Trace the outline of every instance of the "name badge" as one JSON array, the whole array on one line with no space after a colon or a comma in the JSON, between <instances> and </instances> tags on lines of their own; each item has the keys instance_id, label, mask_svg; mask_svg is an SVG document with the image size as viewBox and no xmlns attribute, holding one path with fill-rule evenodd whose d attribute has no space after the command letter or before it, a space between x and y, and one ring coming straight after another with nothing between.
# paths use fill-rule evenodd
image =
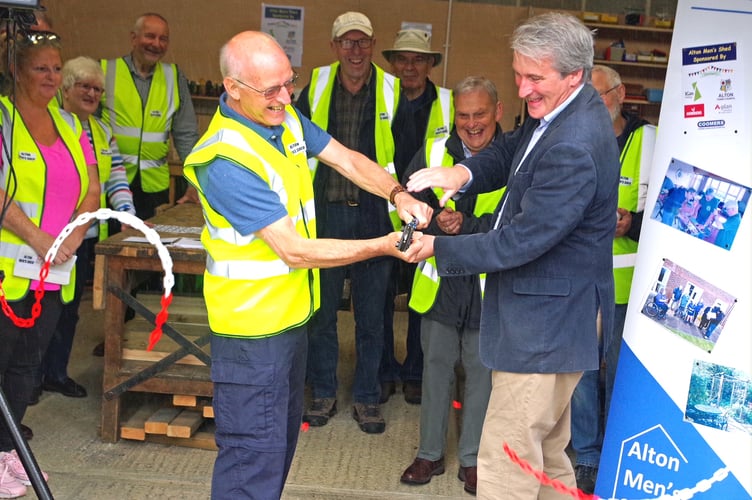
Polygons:
<instances>
[{"instance_id":1,"label":"name badge","mask_svg":"<svg viewBox=\"0 0 752 500\"><path fill-rule=\"evenodd\" d=\"M621 176L620 177L620 185L625 186L631 186L633 183L633 179L629 177Z\"/></svg>"},{"instance_id":2,"label":"name badge","mask_svg":"<svg viewBox=\"0 0 752 500\"><path fill-rule=\"evenodd\" d=\"M27 152L21 151L18 155L19 159L24 160L31 161L35 161L37 157L35 153L31 152Z\"/></svg>"},{"instance_id":3,"label":"name badge","mask_svg":"<svg viewBox=\"0 0 752 500\"><path fill-rule=\"evenodd\" d=\"M162 116L162 112L159 110L154 110L150 111L150 116L156 118L161 118Z\"/></svg>"},{"instance_id":4,"label":"name badge","mask_svg":"<svg viewBox=\"0 0 752 500\"><path fill-rule=\"evenodd\" d=\"M111 156L112 154L112 153L111 149L108 148L104 148L100 150L100 154L108 156Z\"/></svg>"},{"instance_id":5,"label":"name badge","mask_svg":"<svg viewBox=\"0 0 752 500\"><path fill-rule=\"evenodd\" d=\"M23 245L19 248L14 267L13 272L16 277L38 280L40 276L43 260L29 245ZM51 265L49 269L49 274L45 281L47 283L52 283L62 285L67 285L70 281L70 275L75 263L77 257L75 255L70 259L61 265Z\"/></svg>"},{"instance_id":6,"label":"name badge","mask_svg":"<svg viewBox=\"0 0 752 500\"><path fill-rule=\"evenodd\" d=\"M293 154L298 154L298 153L306 151L306 144L301 142L296 142L289 145L288 148L292 155Z\"/></svg>"},{"instance_id":7,"label":"name badge","mask_svg":"<svg viewBox=\"0 0 752 500\"><path fill-rule=\"evenodd\" d=\"M386 112L382 112L380 113L379 114L379 119L382 120L389 120L389 114Z\"/></svg>"}]
</instances>

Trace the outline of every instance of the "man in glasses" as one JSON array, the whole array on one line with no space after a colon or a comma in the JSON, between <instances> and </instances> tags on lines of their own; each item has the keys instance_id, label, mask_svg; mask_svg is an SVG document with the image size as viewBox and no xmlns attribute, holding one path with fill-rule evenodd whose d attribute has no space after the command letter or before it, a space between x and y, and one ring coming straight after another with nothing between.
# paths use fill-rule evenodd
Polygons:
<instances>
[{"instance_id":1,"label":"man in glasses","mask_svg":"<svg viewBox=\"0 0 752 500\"><path fill-rule=\"evenodd\" d=\"M622 107L625 97L625 88L618 73L608 66L594 65L591 77L592 86L598 91L609 113L620 152L621 167L616 228L613 248L614 260L615 310L613 334L610 341L602 346L606 366L605 389L605 400L601 400L599 370L585 371L573 394L572 401L571 443L576 456L575 473L578 487L587 493L593 493L600 459L605 423L603 416L608 412L622 337L646 198L656 132L656 128L643 119L623 111Z\"/></svg>"},{"instance_id":2,"label":"man in glasses","mask_svg":"<svg viewBox=\"0 0 752 500\"><path fill-rule=\"evenodd\" d=\"M406 98L404 105L405 113L400 113L400 117L410 117L409 123L395 122L399 156L395 158L395 167L399 178L403 180L405 171L413 156L427 141L448 136L452 126L454 110L451 90L435 85L429 78L431 69L441 63L442 53L431 50L431 33L418 29L405 29L398 33L392 48L382 51L383 56L389 61L393 74L400 79L401 90ZM408 320L406 346L406 357L401 365L394 356L394 336L393 332L394 298L398 292L410 290L416 266L396 262L386 301L384 316L385 344L379 374L381 385L381 403L386 402L395 391L396 380L402 380L405 401L411 404L420 404L422 397L421 387L423 360L420 337L420 315L412 310L408 310Z\"/></svg>"},{"instance_id":3,"label":"man in glasses","mask_svg":"<svg viewBox=\"0 0 752 500\"><path fill-rule=\"evenodd\" d=\"M175 65L161 62L169 47L169 27L166 19L157 13L146 13L138 18L130 34L131 53L118 59L102 60L102 66L106 75L101 115L104 120L112 129L123 157L134 200L137 216L144 219L154 216L156 207L169 202L169 188L170 174L167 160L171 134L179 159L183 162L198 139L197 122L186 78Z\"/></svg>"},{"instance_id":4,"label":"man in glasses","mask_svg":"<svg viewBox=\"0 0 752 500\"><path fill-rule=\"evenodd\" d=\"M371 62L376 41L370 19L360 12L345 12L335 19L332 29L330 47L337 59L333 64L313 69L309 85L301 92L297 105L301 112L343 144L362 153L379 164L396 179L394 163L396 146L393 125L400 100L399 81ZM308 379L312 389L313 400L303 419L312 426L324 426L336 412L338 343L337 332L337 314L341 301L345 277L349 274L356 327L355 337L357 356L353 395L352 415L363 432L382 433L386 427L379 407L380 389L378 372L384 343L384 306L393 262L386 257L352 265L321 270L321 308L312 321L308 362ZM362 189L325 163L312 163L316 203L318 234L324 237L347 239L369 238L384 235L402 226L394 206Z\"/></svg>"},{"instance_id":5,"label":"man in glasses","mask_svg":"<svg viewBox=\"0 0 752 500\"><path fill-rule=\"evenodd\" d=\"M377 198L392 200L404 220L418 219L420 228L427 226L432 210L403 191L397 181L369 158L344 146L290 106L295 77L287 55L272 37L260 32L242 32L231 39L219 53L225 91L219 109L186 162L185 176L198 191L206 223L201 239L208 254L203 286L211 332L212 380L214 384L215 438L219 449L212 480L212 498L279 498L294 454L302 416L309 321L320 305L319 269L385 256L409 258L421 247L418 240L403 253L394 246L401 236L396 232L365 240L317 239L314 191L307 160L315 157Z\"/></svg>"}]
</instances>

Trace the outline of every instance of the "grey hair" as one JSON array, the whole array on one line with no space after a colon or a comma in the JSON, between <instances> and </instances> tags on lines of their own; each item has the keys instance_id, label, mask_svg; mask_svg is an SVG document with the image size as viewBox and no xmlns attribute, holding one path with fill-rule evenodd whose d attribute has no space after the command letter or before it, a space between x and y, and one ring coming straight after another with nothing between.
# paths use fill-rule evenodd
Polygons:
<instances>
[{"instance_id":1,"label":"grey hair","mask_svg":"<svg viewBox=\"0 0 752 500\"><path fill-rule=\"evenodd\" d=\"M620 75L617 71L610 67L603 65L597 64L592 67L591 74L598 72L604 75L606 79L607 84L609 88L615 87L623 83L622 82Z\"/></svg>"},{"instance_id":2,"label":"grey hair","mask_svg":"<svg viewBox=\"0 0 752 500\"><path fill-rule=\"evenodd\" d=\"M164 22L167 26L169 24L166 18L160 14L152 12L148 12L141 15L137 18L131 31L133 33L139 33L142 29L146 18L153 17L157 18Z\"/></svg>"},{"instance_id":3,"label":"grey hair","mask_svg":"<svg viewBox=\"0 0 752 500\"><path fill-rule=\"evenodd\" d=\"M594 50L593 43L595 34L590 30L578 19L572 15L556 12L548 12L528 19L515 29L512 36L511 47L515 52L535 60L550 59L553 66L563 77L578 70L583 69L583 83L589 80L593 64Z\"/></svg>"},{"instance_id":4,"label":"grey hair","mask_svg":"<svg viewBox=\"0 0 752 500\"><path fill-rule=\"evenodd\" d=\"M456 84L453 90L454 98L455 98L461 95L475 91L484 91L489 95L494 103L497 103L499 99L497 89L493 82L487 78L482 76L468 76Z\"/></svg>"},{"instance_id":5,"label":"grey hair","mask_svg":"<svg viewBox=\"0 0 752 500\"><path fill-rule=\"evenodd\" d=\"M84 56L80 56L66 61L62 70L62 88L66 90L72 87L76 82L86 80L96 80L100 86L104 86L104 73L99 63L90 57Z\"/></svg>"}]
</instances>

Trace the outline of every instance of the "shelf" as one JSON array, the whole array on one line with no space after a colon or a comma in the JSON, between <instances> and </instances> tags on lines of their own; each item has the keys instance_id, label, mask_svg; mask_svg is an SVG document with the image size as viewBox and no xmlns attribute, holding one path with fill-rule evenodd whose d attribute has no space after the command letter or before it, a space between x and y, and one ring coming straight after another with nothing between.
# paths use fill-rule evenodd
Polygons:
<instances>
[{"instance_id":1,"label":"shelf","mask_svg":"<svg viewBox=\"0 0 752 500\"><path fill-rule=\"evenodd\" d=\"M591 28L606 29L647 32L673 34L673 28L659 28L652 26L641 26L617 24L599 23L592 23L588 22L584 24Z\"/></svg>"},{"instance_id":2,"label":"shelf","mask_svg":"<svg viewBox=\"0 0 752 500\"><path fill-rule=\"evenodd\" d=\"M662 102L655 102L649 101L642 99L624 99L623 103L628 104L643 105L660 106Z\"/></svg>"},{"instance_id":3,"label":"shelf","mask_svg":"<svg viewBox=\"0 0 752 500\"><path fill-rule=\"evenodd\" d=\"M660 69L664 70L667 69L668 65L667 63L633 62L631 61L618 61L602 59L595 59L594 63L598 64L618 66L637 67Z\"/></svg>"}]
</instances>

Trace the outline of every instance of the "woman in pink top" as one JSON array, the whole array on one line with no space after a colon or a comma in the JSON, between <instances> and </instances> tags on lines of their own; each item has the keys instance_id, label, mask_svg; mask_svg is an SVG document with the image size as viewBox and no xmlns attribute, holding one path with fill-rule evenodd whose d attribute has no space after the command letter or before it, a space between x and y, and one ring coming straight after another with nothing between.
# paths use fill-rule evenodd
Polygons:
<instances>
[{"instance_id":1,"label":"woman in pink top","mask_svg":"<svg viewBox=\"0 0 752 500\"><path fill-rule=\"evenodd\" d=\"M13 312L21 318L30 318L39 282L22 270L22 256L45 256L63 227L80 213L95 210L99 207L99 186L95 156L78 118L49 104L60 88L62 67L59 38L51 32L30 32L11 39L16 58L9 69L12 87L0 99L0 119L2 123L2 155L0 167L0 193L5 209L0 215L0 269L4 272L3 291ZM6 314L0 314L0 375L2 386L16 421L22 420L38 378L39 368L58 319L63 303L72 300L75 273L71 273L67 284L45 283L40 315L31 328L18 327ZM0 488L11 497L25 493L24 485L31 484L18 458L8 429L0 421ZM78 227L60 246L52 265L64 265L74 256L85 235L87 227Z\"/></svg>"}]
</instances>

